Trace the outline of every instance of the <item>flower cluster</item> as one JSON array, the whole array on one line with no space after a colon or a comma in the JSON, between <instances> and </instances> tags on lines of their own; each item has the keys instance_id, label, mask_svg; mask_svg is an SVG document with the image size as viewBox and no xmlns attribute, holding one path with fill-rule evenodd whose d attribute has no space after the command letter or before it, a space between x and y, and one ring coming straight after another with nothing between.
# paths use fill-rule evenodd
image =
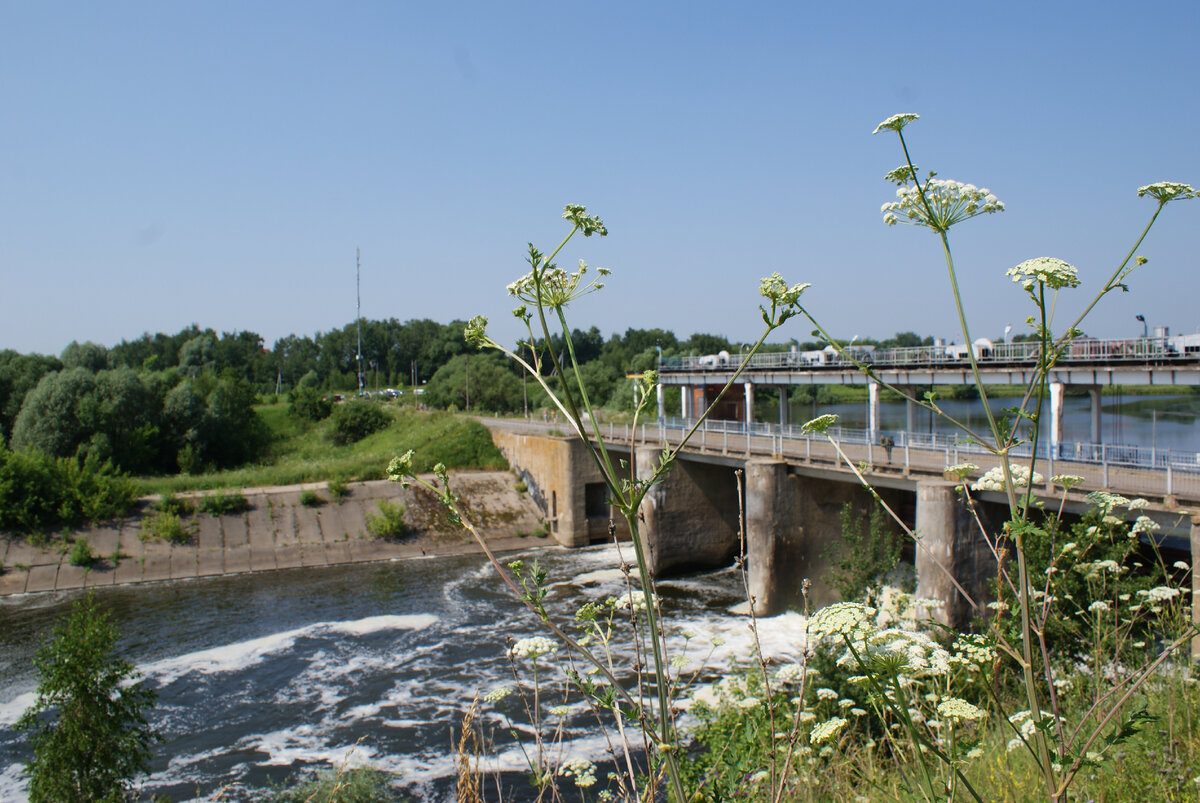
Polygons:
<instances>
[{"instance_id":1,"label":"flower cluster","mask_svg":"<svg viewBox=\"0 0 1200 803\"><path fill-rule=\"evenodd\" d=\"M538 636L518 640L510 650L510 656L517 659L524 658L536 660L540 656L555 653L558 648L556 643L550 639Z\"/></svg>"},{"instance_id":2,"label":"flower cluster","mask_svg":"<svg viewBox=\"0 0 1200 803\"><path fill-rule=\"evenodd\" d=\"M387 480L395 482L400 482L404 487L408 487L408 478L413 475L413 470L414 450L411 449L402 455L393 458L389 463L386 470Z\"/></svg>"},{"instance_id":3,"label":"flower cluster","mask_svg":"<svg viewBox=\"0 0 1200 803\"><path fill-rule=\"evenodd\" d=\"M876 134L884 130L892 130L898 133L905 127L919 118L919 115L914 113L899 113L891 116L879 124L877 126L872 133Z\"/></svg>"},{"instance_id":4,"label":"flower cluster","mask_svg":"<svg viewBox=\"0 0 1200 803\"><path fill-rule=\"evenodd\" d=\"M1162 181L1139 187L1137 191L1138 198L1148 195L1164 204L1170 201L1194 198L1200 196L1198 192L1188 184L1173 182Z\"/></svg>"},{"instance_id":5,"label":"flower cluster","mask_svg":"<svg viewBox=\"0 0 1200 803\"><path fill-rule=\"evenodd\" d=\"M944 719L967 721L974 721L986 718L986 712L971 703L958 698L951 697L944 700L937 706L937 714Z\"/></svg>"},{"instance_id":6,"label":"flower cluster","mask_svg":"<svg viewBox=\"0 0 1200 803\"><path fill-rule=\"evenodd\" d=\"M600 218L595 215L587 215L585 207L581 205L567 204L562 217L578 227L585 237L590 237L593 233L602 236L607 236L608 231Z\"/></svg>"},{"instance_id":7,"label":"flower cluster","mask_svg":"<svg viewBox=\"0 0 1200 803\"><path fill-rule=\"evenodd\" d=\"M998 466L990 469L971 486L971 490L978 491L1005 491L1005 484L1002 469ZM1030 483L1030 470L1028 466L1013 464L1010 469L1013 482L1015 487L1028 487ZM1044 480L1044 476L1035 471L1032 476L1032 483L1039 486Z\"/></svg>"},{"instance_id":8,"label":"flower cluster","mask_svg":"<svg viewBox=\"0 0 1200 803\"><path fill-rule=\"evenodd\" d=\"M1041 257L1027 260L1008 270L1005 275L1012 277L1014 282L1020 282L1025 290L1030 291L1037 282L1054 289L1075 287L1079 285L1078 272L1075 267L1059 259L1051 257Z\"/></svg>"},{"instance_id":9,"label":"flower cluster","mask_svg":"<svg viewBox=\"0 0 1200 803\"><path fill-rule=\"evenodd\" d=\"M851 635L860 629L874 617L876 609L859 603L849 602L839 602L827 606L817 611L807 622L807 632L811 637L818 638L828 635Z\"/></svg>"},{"instance_id":10,"label":"flower cluster","mask_svg":"<svg viewBox=\"0 0 1200 803\"><path fill-rule=\"evenodd\" d=\"M834 737L847 724L847 720L841 717L833 717L830 719L820 723L814 727L810 733L810 743L815 745L826 741Z\"/></svg>"},{"instance_id":11,"label":"flower cluster","mask_svg":"<svg viewBox=\"0 0 1200 803\"><path fill-rule=\"evenodd\" d=\"M1051 477L1051 482L1060 485L1065 489L1069 490L1080 485L1085 481L1084 477L1077 475L1059 474Z\"/></svg>"},{"instance_id":12,"label":"flower cluster","mask_svg":"<svg viewBox=\"0 0 1200 803\"><path fill-rule=\"evenodd\" d=\"M945 469L943 473L960 481L964 479L972 473L979 471L979 466L971 463L962 463L950 466Z\"/></svg>"},{"instance_id":13,"label":"flower cluster","mask_svg":"<svg viewBox=\"0 0 1200 803\"><path fill-rule=\"evenodd\" d=\"M789 286L779 273L772 273L770 277L765 277L760 280L760 295L770 302L770 309L760 305L763 321L769 326L774 327L780 325L788 319L796 314L799 309L799 299L801 295L812 284L800 283Z\"/></svg>"},{"instance_id":14,"label":"flower cluster","mask_svg":"<svg viewBox=\"0 0 1200 803\"><path fill-rule=\"evenodd\" d=\"M597 781L595 774L596 768L593 762L584 758L571 758L559 766L558 774L567 777L573 777L576 786L580 788L587 788L593 786Z\"/></svg>"},{"instance_id":15,"label":"flower cluster","mask_svg":"<svg viewBox=\"0 0 1200 803\"><path fill-rule=\"evenodd\" d=\"M824 433L838 421L839 417L837 414L824 414L805 423L801 428L801 433L805 435L815 433Z\"/></svg>"},{"instance_id":16,"label":"flower cluster","mask_svg":"<svg viewBox=\"0 0 1200 803\"><path fill-rule=\"evenodd\" d=\"M596 279L580 287L582 280L588 270L587 264L580 259L578 270L569 273L553 264L538 267L508 285L507 289L510 295L528 304L559 308L578 298L604 288L604 283ZM605 268L598 268L597 272L601 279L612 272ZM525 311L519 306L514 314L519 310Z\"/></svg>"},{"instance_id":17,"label":"flower cluster","mask_svg":"<svg viewBox=\"0 0 1200 803\"><path fill-rule=\"evenodd\" d=\"M883 204L881 208L885 223L892 225L901 222L912 225L926 226L936 231L945 231L958 222L981 215L1003 211L1005 207L988 189L952 180L930 178L924 185L900 186L897 190L897 200Z\"/></svg>"}]
</instances>

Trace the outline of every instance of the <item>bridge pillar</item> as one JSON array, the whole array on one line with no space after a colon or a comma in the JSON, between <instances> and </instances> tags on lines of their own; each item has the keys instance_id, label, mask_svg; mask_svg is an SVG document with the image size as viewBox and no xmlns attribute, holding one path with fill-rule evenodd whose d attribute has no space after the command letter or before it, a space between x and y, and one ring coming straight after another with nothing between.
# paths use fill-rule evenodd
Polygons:
<instances>
[{"instance_id":1,"label":"bridge pillar","mask_svg":"<svg viewBox=\"0 0 1200 803\"><path fill-rule=\"evenodd\" d=\"M738 486L731 467L678 458L664 479L649 489L640 508L641 530L649 555L649 568L653 574L716 568L728 565L738 550L739 515ZM661 447L647 445L636 448L635 461L637 477L644 479L652 475L662 453Z\"/></svg>"},{"instance_id":2,"label":"bridge pillar","mask_svg":"<svg viewBox=\"0 0 1200 803\"><path fill-rule=\"evenodd\" d=\"M779 396L779 423L781 430L789 425L788 394L787 386L780 386L778 390Z\"/></svg>"},{"instance_id":3,"label":"bridge pillar","mask_svg":"<svg viewBox=\"0 0 1200 803\"><path fill-rule=\"evenodd\" d=\"M951 627L963 627L976 613L951 580L951 576L982 606L988 593L988 581L995 573L995 559L974 522L970 509L955 491L954 483L938 480L928 480L917 483L916 526L917 541L915 559L918 582L917 597L940 600L944 607L933 612L934 618Z\"/></svg>"},{"instance_id":4,"label":"bridge pillar","mask_svg":"<svg viewBox=\"0 0 1200 803\"><path fill-rule=\"evenodd\" d=\"M878 440L879 424L879 385L875 380L868 379L867 385L868 389L868 420L869 440L873 443Z\"/></svg>"},{"instance_id":5,"label":"bridge pillar","mask_svg":"<svg viewBox=\"0 0 1200 803\"><path fill-rule=\"evenodd\" d=\"M906 399L905 403L906 409L906 435L915 432L915 414L917 406L912 399ZM909 387L904 390L910 395L915 395L915 388Z\"/></svg>"},{"instance_id":6,"label":"bridge pillar","mask_svg":"<svg viewBox=\"0 0 1200 803\"><path fill-rule=\"evenodd\" d=\"M1050 392L1050 411L1051 415L1050 440L1052 452L1055 456L1059 456L1059 448L1063 438L1063 413L1065 384L1061 382L1049 382Z\"/></svg>"},{"instance_id":7,"label":"bridge pillar","mask_svg":"<svg viewBox=\"0 0 1200 803\"><path fill-rule=\"evenodd\" d=\"M681 386L681 418L686 419L690 418L693 391L691 386L686 384Z\"/></svg>"},{"instance_id":8,"label":"bridge pillar","mask_svg":"<svg viewBox=\"0 0 1200 803\"><path fill-rule=\"evenodd\" d=\"M660 382L656 384L656 418L661 425L664 420L665 411L664 402L664 385Z\"/></svg>"},{"instance_id":9,"label":"bridge pillar","mask_svg":"<svg viewBox=\"0 0 1200 803\"><path fill-rule=\"evenodd\" d=\"M756 615L773 615L784 610L797 594L799 587L799 567L792 564L807 552L802 548L806 532L796 519L801 506L795 497L799 494L799 484L789 477L788 466L784 460L748 460L745 467L746 546L750 597Z\"/></svg>"},{"instance_id":10,"label":"bridge pillar","mask_svg":"<svg viewBox=\"0 0 1200 803\"><path fill-rule=\"evenodd\" d=\"M744 382L745 408L745 421L748 431L754 420L754 411L753 407L754 397L754 388L753 383L749 382Z\"/></svg>"},{"instance_id":11,"label":"bridge pillar","mask_svg":"<svg viewBox=\"0 0 1200 803\"><path fill-rule=\"evenodd\" d=\"M1088 389L1090 399L1091 427L1091 443L1096 444L1101 443L1101 388L1098 384Z\"/></svg>"}]
</instances>

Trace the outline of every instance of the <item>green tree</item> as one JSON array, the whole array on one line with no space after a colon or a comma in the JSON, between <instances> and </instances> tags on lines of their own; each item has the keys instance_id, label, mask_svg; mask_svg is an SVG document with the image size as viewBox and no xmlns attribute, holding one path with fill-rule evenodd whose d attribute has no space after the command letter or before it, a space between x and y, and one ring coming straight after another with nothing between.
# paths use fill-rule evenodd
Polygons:
<instances>
[{"instance_id":1,"label":"green tree","mask_svg":"<svg viewBox=\"0 0 1200 803\"><path fill-rule=\"evenodd\" d=\"M138 676L132 664L114 654L118 631L106 613L99 612L91 594L73 604L70 614L56 625L52 638L39 650L33 662L41 676L35 701L18 722L18 729L29 732L34 757L27 765L31 803L114 801L124 799L135 776L149 771L150 743L156 736L145 716L155 703L157 693L140 683L131 683Z\"/></svg>"},{"instance_id":2,"label":"green tree","mask_svg":"<svg viewBox=\"0 0 1200 803\"><path fill-rule=\"evenodd\" d=\"M503 358L491 353L476 355L460 355L453 358L434 373L427 386L424 399L431 407L467 409L469 392L469 407L471 411L505 412L520 411L523 405L522 383L519 377L511 371Z\"/></svg>"}]
</instances>

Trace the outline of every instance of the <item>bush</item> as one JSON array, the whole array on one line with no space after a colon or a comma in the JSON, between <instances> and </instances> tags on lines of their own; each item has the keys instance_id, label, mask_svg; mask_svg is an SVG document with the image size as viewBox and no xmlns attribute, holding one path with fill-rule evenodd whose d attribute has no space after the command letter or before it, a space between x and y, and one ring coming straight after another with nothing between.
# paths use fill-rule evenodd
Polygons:
<instances>
[{"instance_id":1,"label":"bush","mask_svg":"<svg viewBox=\"0 0 1200 803\"><path fill-rule=\"evenodd\" d=\"M333 427L330 437L334 442L342 445L356 442L386 427L391 420L387 413L379 406L366 401L350 401L337 406L331 416Z\"/></svg>"},{"instance_id":2,"label":"bush","mask_svg":"<svg viewBox=\"0 0 1200 803\"><path fill-rule=\"evenodd\" d=\"M327 489L331 496L335 501L339 502L346 498L349 494L349 490L345 481L337 478L327 481Z\"/></svg>"},{"instance_id":3,"label":"bush","mask_svg":"<svg viewBox=\"0 0 1200 803\"><path fill-rule=\"evenodd\" d=\"M330 416L334 407L328 399L323 397L320 391L314 387L301 387L292 392L289 408L289 414L300 419L310 421L320 421Z\"/></svg>"},{"instance_id":4,"label":"bush","mask_svg":"<svg viewBox=\"0 0 1200 803\"><path fill-rule=\"evenodd\" d=\"M141 683L130 683L138 677L133 664L116 656L117 631L107 615L99 612L90 594L74 604L68 617L56 624L52 639L40 648L33 662L40 676L35 702L19 719L17 729L30 732L33 757L25 767L30 780L29 799L33 803L55 803L59 801L123 800L134 777L149 770L149 744L156 735L147 724L146 713L154 705L156 693Z\"/></svg>"},{"instance_id":5,"label":"bush","mask_svg":"<svg viewBox=\"0 0 1200 803\"><path fill-rule=\"evenodd\" d=\"M372 514L367 516L367 527L369 532L376 537L383 538L396 538L404 535L408 528L404 521L404 517L406 510L405 506L381 499L377 501L378 514Z\"/></svg>"},{"instance_id":6,"label":"bush","mask_svg":"<svg viewBox=\"0 0 1200 803\"><path fill-rule=\"evenodd\" d=\"M0 445L0 530L33 533L58 524L74 525L86 521L94 521L120 516L130 507L134 498L134 485L127 477L115 471L110 463L88 459L81 463L74 458L53 458L39 451L13 452Z\"/></svg>"},{"instance_id":7,"label":"bush","mask_svg":"<svg viewBox=\"0 0 1200 803\"><path fill-rule=\"evenodd\" d=\"M142 522L142 530L138 537L143 541L152 540L157 540L175 544L186 544L192 535L192 529L185 524L176 513L161 511L144 518Z\"/></svg>"},{"instance_id":8,"label":"bush","mask_svg":"<svg viewBox=\"0 0 1200 803\"><path fill-rule=\"evenodd\" d=\"M72 566L90 567L96 560L89 543L85 537L80 536L76 538L69 555L69 561Z\"/></svg>"},{"instance_id":9,"label":"bush","mask_svg":"<svg viewBox=\"0 0 1200 803\"><path fill-rule=\"evenodd\" d=\"M214 516L236 513L249 509L249 503L244 494L239 491L219 491L202 497L200 504L200 510Z\"/></svg>"},{"instance_id":10,"label":"bush","mask_svg":"<svg viewBox=\"0 0 1200 803\"><path fill-rule=\"evenodd\" d=\"M318 772L315 776L299 781L277 793L273 799L278 803L398 803L402 800L387 785L388 776L379 770L368 768L354 768L341 771L329 769Z\"/></svg>"},{"instance_id":11,"label":"bush","mask_svg":"<svg viewBox=\"0 0 1200 803\"><path fill-rule=\"evenodd\" d=\"M172 493L168 492L161 495L158 501L153 504L153 508L158 511L164 513L168 513L178 517L192 514L195 510L195 505L191 500L184 498L177 497Z\"/></svg>"},{"instance_id":12,"label":"bush","mask_svg":"<svg viewBox=\"0 0 1200 803\"><path fill-rule=\"evenodd\" d=\"M300 496L300 503L306 507L317 507L326 503L326 500L313 490L303 490Z\"/></svg>"}]
</instances>

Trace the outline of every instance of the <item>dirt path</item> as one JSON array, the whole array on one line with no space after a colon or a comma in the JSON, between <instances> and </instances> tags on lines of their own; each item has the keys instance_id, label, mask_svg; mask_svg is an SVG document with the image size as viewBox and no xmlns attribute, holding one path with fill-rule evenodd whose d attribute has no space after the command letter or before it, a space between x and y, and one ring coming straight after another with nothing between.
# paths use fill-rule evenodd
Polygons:
<instances>
[{"instance_id":1,"label":"dirt path","mask_svg":"<svg viewBox=\"0 0 1200 803\"><path fill-rule=\"evenodd\" d=\"M303 490L315 490L326 499L331 499L323 483L244 490L250 508L242 513L216 517L201 513L186 517L193 529L192 537L183 545L141 540L142 518L148 511L147 501L128 518L74 533L87 539L97 560L90 568L74 566L68 561L69 534L54 534L48 548L33 547L26 538L0 533L0 596L263 571L472 552L480 549L466 532L446 521L439 501L422 488L401 489L400 484L378 481L351 484L345 500L307 508L299 502ZM540 513L527 495L516 492L513 475L506 472L478 472L452 476L452 484L493 549L515 549L549 542L532 536L540 525ZM409 533L397 539L378 539L367 533L367 517L376 513L379 499L405 504Z\"/></svg>"}]
</instances>

